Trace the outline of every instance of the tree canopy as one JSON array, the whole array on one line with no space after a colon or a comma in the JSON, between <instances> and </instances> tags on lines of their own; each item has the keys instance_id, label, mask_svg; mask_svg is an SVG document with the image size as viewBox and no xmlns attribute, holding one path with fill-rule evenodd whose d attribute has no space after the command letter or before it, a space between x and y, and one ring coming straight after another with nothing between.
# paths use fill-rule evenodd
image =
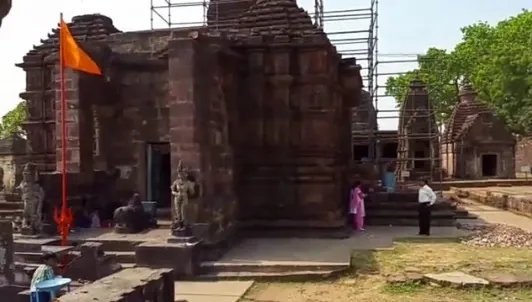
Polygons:
<instances>
[{"instance_id":1,"label":"tree canopy","mask_svg":"<svg viewBox=\"0 0 532 302\"><path fill-rule=\"evenodd\" d=\"M425 54L418 57L418 68L396 77L388 77L386 85L386 94L395 97L399 104L405 99L410 81L415 78L425 82L439 122L444 124L448 119L457 100L457 95L460 87L467 83L472 84L482 100L496 112L499 116L514 132L526 134L532 132L532 11L523 10L520 14L500 22L494 26L481 22L462 28L462 41L449 51L444 49L430 48Z\"/></svg>"},{"instance_id":2,"label":"tree canopy","mask_svg":"<svg viewBox=\"0 0 532 302\"><path fill-rule=\"evenodd\" d=\"M13 109L4 115L1 120L0 127L0 138L5 138L14 135L23 135L23 130L21 126L22 122L26 119L26 104L23 100Z\"/></svg>"}]
</instances>

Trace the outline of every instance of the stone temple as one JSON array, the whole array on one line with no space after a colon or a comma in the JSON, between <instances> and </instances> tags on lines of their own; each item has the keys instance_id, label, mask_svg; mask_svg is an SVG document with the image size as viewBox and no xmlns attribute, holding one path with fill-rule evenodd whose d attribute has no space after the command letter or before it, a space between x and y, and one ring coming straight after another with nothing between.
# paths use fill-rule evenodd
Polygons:
<instances>
[{"instance_id":1,"label":"stone temple","mask_svg":"<svg viewBox=\"0 0 532 302\"><path fill-rule=\"evenodd\" d=\"M337 228L345 225L346 168L350 161L350 108L358 104L362 86L359 66L354 59L342 59L323 31L314 26L308 14L292 0L259 1L246 10L229 30L216 30L215 21L203 28L131 32L121 32L108 17L101 15L86 15L74 17L70 26L72 33L103 69L104 78L67 71L67 162L70 204L89 194L102 207L138 192L144 200L156 200L159 207L170 207L170 182L176 175L177 163L181 161L199 176L202 188L202 198L191 210L192 222L208 229L212 240L228 236L237 221L244 226L285 226ZM30 150L30 160L39 165L43 185L49 200L59 200L61 153L59 137L59 80L57 70L57 30L53 29L51 34L27 54L19 65L27 74L26 91L20 95L27 101L29 117L25 124Z\"/></svg>"},{"instance_id":2,"label":"stone temple","mask_svg":"<svg viewBox=\"0 0 532 302\"><path fill-rule=\"evenodd\" d=\"M265 231L278 235L310 233L344 238L351 235L347 225L349 188L353 179L375 184L383 172L396 173L402 181L417 181L421 178L441 175L441 158L451 158L457 168L464 162L469 167L488 154L496 154L497 171L507 171L506 147L515 145L507 132L489 135L481 131L485 122L499 129L497 118L478 109L470 92L462 94L463 101L456 107L477 108L472 111L456 110L444 142L438 141L438 130L426 88L423 83L414 80L400 111L399 131L380 131L371 94L363 89L360 67L355 58L342 58L325 33L314 25L309 15L292 0L254 0L234 2L219 0L218 8L209 5L207 23L204 27L125 32L118 30L110 18L97 14L75 16L69 26L75 38L103 70L103 77L66 70L67 118L66 151L70 206L79 209L86 200L96 203L103 221L117 220L116 207L124 222L138 214L138 199L124 207L125 200L133 196L157 203L157 218L168 218L164 212L174 207L170 188L174 179L182 176L182 165L193 174L198 193L185 211L192 235L199 241L173 242L166 239L171 231L162 227L132 234L131 240L117 240L110 229L95 229L102 236L72 235L71 246L61 247L55 238L29 242L18 239L9 248L19 265L47 248L74 258L65 276L93 281L91 291L102 298L108 298L110 279L131 278L115 273L117 261L140 266L133 271L138 280L129 290L136 293L144 285L145 299L113 301L173 301L173 278L198 274L200 262L212 262L221 258L236 238ZM20 94L27 104L28 116L23 126L27 136L27 150L21 153L18 139L8 146L0 145L0 155L9 154L14 165L15 183L19 183L22 163L34 163L38 171L38 184L45 190L43 221L54 228L50 210L60 202L62 158L58 61L58 28L53 28L48 36L26 54L18 66L26 72L26 90ZM368 196L367 223L382 225L415 225L417 221L417 191L381 192L375 190ZM433 211L434 225L454 226L455 207L443 201ZM0 235L13 241L11 224L0 224ZM6 282L23 283L27 289L28 277L15 273ZM165 240L154 242L151 231L164 235ZM481 133L488 135L482 144L476 141ZM13 209L17 203L2 202L3 206ZM165 269L154 273L145 266ZM87 301L73 298L62 301Z\"/></svg>"}]
</instances>

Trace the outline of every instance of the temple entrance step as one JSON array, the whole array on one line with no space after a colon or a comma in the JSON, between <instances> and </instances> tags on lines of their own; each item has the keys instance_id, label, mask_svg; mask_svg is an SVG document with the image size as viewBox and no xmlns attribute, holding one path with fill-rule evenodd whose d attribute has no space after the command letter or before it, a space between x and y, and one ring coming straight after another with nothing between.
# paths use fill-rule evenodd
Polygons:
<instances>
[{"instance_id":1,"label":"temple entrance step","mask_svg":"<svg viewBox=\"0 0 532 302\"><path fill-rule=\"evenodd\" d=\"M418 226L418 218L408 218L396 217L384 218L380 217L378 218L366 217L365 223L368 225L378 225L401 226ZM455 226L457 221L453 218L449 219L450 218L433 218L431 221L431 226Z\"/></svg>"},{"instance_id":2,"label":"temple entrance step","mask_svg":"<svg viewBox=\"0 0 532 302\"><path fill-rule=\"evenodd\" d=\"M478 215L474 214L471 213L464 208L462 207L457 207L456 211L455 212L455 217L458 219L477 219L478 217Z\"/></svg>"},{"instance_id":3,"label":"temple entrance step","mask_svg":"<svg viewBox=\"0 0 532 302\"><path fill-rule=\"evenodd\" d=\"M203 262L201 265L201 274L193 278L203 280L237 280L276 279L299 279L306 280L316 278L321 279L338 275L349 269L350 265L348 262L344 263L330 263L308 262L292 262L284 261L280 262L272 261L273 262L255 263L212 262Z\"/></svg>"},{"instance_id":4,"label":"temple entrance step","mask_svg":"<svg viewBox=\"0 0 532 302\"><path fill-rule=\"evenodd\" d=\"M103 250L105 251L105 255L110 255L115 257L117 262L123 265L124 264L135 264L135 252L133 251L115 251ZM71 254L76 256L80 256L81 255L79 251L72 251Z\"/></svg>"},{"instance_id":5,"label":"temple entrance step","mask_svg":"<svg viewBox=\"0 0 532 302\"><path fill-rule=\"evenodd\" d=\"M86 240L76 241L77 244L80 244L84 242L97 242L102 244L102 246L103 250L107 253L116 252L129 252L134 251L136 246L139 244L143 243L145 241L123 240L95 240L91 238L91 240Z\"/></svg>"},{"instance_id":6,"label":"temple entrance step","mask_svg":"<svg viewBox=\"0 0 532 302\"><path fill-rule=\"evenodd\" d=\"M377 218L413 218L418 219L418 211L401 210L381 209L376 210L372 211L366 210L366 219ZM455 211L447 210L433 210L431 214L432 219L453 219L455 216Z\"/></svg>"},{"instance_id":7,"label":"temple entrance step","mask_svg":"<svg viewBox=\"0 0 532 302\"><path fill-rule=\"evenodd\" d=\"M17 201L19 202L4 201L0 201L0 210L22 210L24 209L24 205L23 202Z\"/></svg>"},{"instance_id":8,"label":"temple entrance step","mask_svg":"<svg viewBox=\"0 0 532 302\"><path fill-rule=\"evenodd\" d=\"M380 203L372 202L365 202L366 212L370 211L383 209L396 211L395 210L417 211L419 205L418 202L403 203L387 202L378 202ZM433 211L442 210L455 210L457 206L447 202L442 203L437 203L433 205Z\"/></svg>"}]
</instances>

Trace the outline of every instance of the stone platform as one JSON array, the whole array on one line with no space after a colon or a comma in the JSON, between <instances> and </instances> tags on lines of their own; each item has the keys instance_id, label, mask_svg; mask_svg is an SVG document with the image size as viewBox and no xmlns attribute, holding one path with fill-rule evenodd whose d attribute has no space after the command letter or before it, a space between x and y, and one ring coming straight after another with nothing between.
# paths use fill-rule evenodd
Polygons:
<instances>
[{"instance_id":1,"label":"stone platform","mask_svg":"<svg viewBox=\"0 0 532 302\"><path fill-rule=\"evenodd\" d=\"M451 193L454 199L455 197L459 203L461 198L468 198L485 205L512 212L521 215L532 217L532 186L509 186L511 187L491 186L493 187L475 188L465 188L451 187Z\"/></svg>"},{"instance_id":2,"label":"stone platform","mask_svg":"<svg viewBox=\"0 0 532 302\"><path fill-rule=\"evenodd\" d=\"M532 178L530 179L495 179L473 180L447 180L439 182L435 182L431 184L433 189L439 191L444 191L449 190L453 187L460 188L480 188L500 186L532 186Z\"/></svg>"}]
</instances>

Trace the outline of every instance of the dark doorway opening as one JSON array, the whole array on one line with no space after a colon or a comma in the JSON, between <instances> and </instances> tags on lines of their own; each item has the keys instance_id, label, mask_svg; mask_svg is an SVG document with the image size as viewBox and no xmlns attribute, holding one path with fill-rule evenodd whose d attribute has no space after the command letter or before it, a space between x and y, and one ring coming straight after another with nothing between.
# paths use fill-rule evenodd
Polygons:
<instances>
[{"instance_id":1,"label":"dark doorway opening","mask_svg":"<svg viewBox=\"0 0 532 302\"><path fill-rule=\"evenodd\" d=\"M423 170L427 167L425 167L426 160L422 159L426 157L424 150L416 150L414 153L414 159L415 157L414 164L414 168L419 170Z\"/></svg>"},{"instance_id":2,"label":"dark doorway opening","mask_svg":"<svg viewBox=\"0 0 532 302\"><path fill-rule=\"evenodd\" d=\"M387 159L393 159L397 158L397 155L398 143L387 143L383 145L382 150L381 157Z\"/></svg>"},{"instance_id":3,"label":"dark doorway opening","mask_svg":"<svg viewBox=\"0 0 532 302\"><path fill-rule=\"evenodd\" d=\"M481 156L482 166L482 175L486 177L490 177L498 175L497 174L497 155L495 154L485 154Z\"/></svg>"},{"instance_id":4,"label":"dark doorway opening","mask_svg":"<svg viewBox=\"0 0 532 302\"><path fill-rule=\"evenodd\" d=\"M353 160L356 161L360 161L364 158L369 158L369 146L367 145L354 145L353 148Z\"/></svg>"},{"instance_id":5,"label":"dark doorway opening","mask_svg":"<svg viewBox=\"0 0 532 302\"><path fill-rule=\"evenodd\" d=\"M171 170L170 147L170 143L149 143L147 148L147 176L148 200L157 202L157 207L162 208L167 208L171 206L171 194L170 190L171 182Z\"/></svg>"}]
</instances>

